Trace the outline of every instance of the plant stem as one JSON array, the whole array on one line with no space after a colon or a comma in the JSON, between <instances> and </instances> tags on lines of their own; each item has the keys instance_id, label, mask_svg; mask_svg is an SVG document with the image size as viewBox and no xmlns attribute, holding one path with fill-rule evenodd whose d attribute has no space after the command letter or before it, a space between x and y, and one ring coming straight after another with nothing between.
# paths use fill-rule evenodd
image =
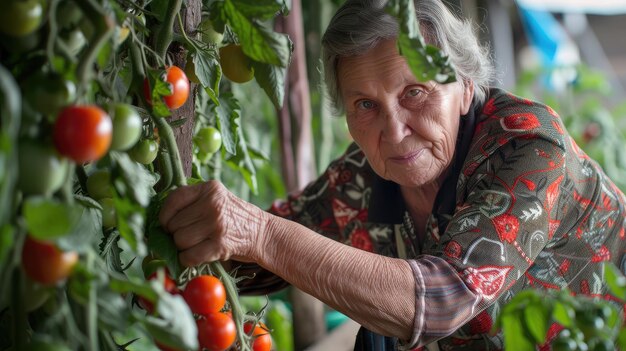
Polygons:
<instances>
[{"instance_id":1,"label":"plant stem","mask_svg":"<svg viewBox=\"0 0 626 351\"><path fill-rule=\"evenodd\" d=\"M89 344L91 350L98 350L98 339L97 306L97 292L95 286L94 287L95 281L93 280L89 283L88 302L86 312L87 333L90 346ZM86 265L88 270L91 271L94 269L94 251L88 250L86 257Z\"/></svg>"},{"instance_id":2,"label":"plant stem","mask_svg":"<svg viewBox=\"0 0 626 351\"><path fill-rule=\"evenodd\" d=\"M18 266L13 269L12 284L12 296L11 300L12 302L11 307L13 315L12 322L14 350L22 350L26 348L27 332L28 327L23 297L24 296L22 280L22 275Z\"/></svg>"},{"instance_id":3,"label":"plant stem","mask_svg":"<svg viewBox=\"0 0 626 351\"><path fill-rule=\"evenodd\" d=\"M90 40L90 44L86 52L80 61L76 71L77 76L80 81L78 88L82 89L89 86L93 76L94 66L96 59L101 48L112 35L115 28L115 19L106 13L105 10L92 0L79 0L77 3L87 18L91 20L95 28L94 36ZM86 92L80 91L79 96Z\"/></svg>"},{"instance_id":4,"label":"plant stem","mask_svg":"<svg viewBox=\"0 0 626 351\"><path fill-rule=\"evenodd\" d=\"M168 3L168 7L166 12L167 16L162 24L161 23L156 34L156 43L155 41L156 52L159 58L165 60L165 56L170 45L172 41L173 35L173 30L176 17L179 13L182 5L183 0L170 0Z\"/></svg>"},{"instance_id":5,"label":"plant stem","mask_svg":"<svg viewBox=\"0 0 626 351\"><path fill-rule=\"evenodd\" d=\"M175 186L183 186L187 185L186 177L183 169L182 162L178 148L173 130L166 120L165 118L155 117L153 119L159 131L159 136L165 144L167 148L172 166L173 176L173 181Z\"/></svg>"},{"instance_id":6,"label":"plant stem","mask_svg":"<svg viewBox=\"0 0 626 351\"><path fill-rule=\"evenodd\" d=\"M210 263L211 270L217 274L217 276L221 278L225 288L228 301L232 311L232 316L237 329L237 335L241 351L250 350L248 340L246 340L246 334L243 329L245 312L244 312L243 308L239 302L237 289L235 281L225 269L219 261L214 261Z\"/></svg>"}]
</instances>

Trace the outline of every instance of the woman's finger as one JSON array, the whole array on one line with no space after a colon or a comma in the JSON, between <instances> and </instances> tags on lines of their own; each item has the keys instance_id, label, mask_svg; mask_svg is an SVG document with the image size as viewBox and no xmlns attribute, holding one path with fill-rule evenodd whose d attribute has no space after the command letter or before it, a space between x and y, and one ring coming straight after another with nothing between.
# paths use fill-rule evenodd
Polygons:
<instances>
[{"instance_id":1,"label":"woman's finger","mask_svg":"<svg viewBox=\"0 0 626 351\"><path fill-rule=\"evenodd\" d=\"M180 250L185 250L205 240L214 238L218 235L216 231L216 226L214 221L206 220L200 220L188 226L182 227L175 231L171 231L176 247ZM214 235L210 234L214 233Z\"/></svg>"},{"instance_id":2,"label":"woman's finger","mask_svg":"<svg viewBox=\"0 0 626 351\"><path fill-rule=\"evenodd\" d=\"M216 261L217 260L222 260L229 259L226 257L219 257L219 249L217 244L211 239L207 239L183 251L179 252L179 260L183 266L189 267L196 266L203 263Z\"/></svg>"},{"instance_id":3,"label":"woman's finger","mask_svg":"<svg viewBox=\"0 0 626 351\"><path fill-rule=\"evenodd\" d=\"M168 228L169 221L176 216L178 212L187 207L205 194L206 190L206 183L181 187L174 190L169 194L163 205L159 214L159 221L164 228Z\"/></svg>"}]
</instances>

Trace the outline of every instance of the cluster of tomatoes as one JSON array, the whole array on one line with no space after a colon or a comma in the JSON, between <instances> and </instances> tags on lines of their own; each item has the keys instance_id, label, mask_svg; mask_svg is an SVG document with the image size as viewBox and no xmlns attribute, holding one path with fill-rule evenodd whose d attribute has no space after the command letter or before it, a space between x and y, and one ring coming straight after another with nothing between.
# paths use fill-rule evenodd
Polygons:
<instances>
[{"instance_id":1,"label":"cluster of tomatoes","mask_svg":"<svg viewBox=\"0 0 626 351\"><path fill-rule=\"evenodd\" d=\"M234 345L237 334L237 329L231 313L227 307L227 292L222 282L216 277L212 275L199 275L189 280L183 287L179 288L166 269L157 268L155 272L150 273L154 268L148 268L159 264L159 260L155 260L147 264L146 272L149 280L161 280L165 291L171 294L181 295L196 318L196 322L198 333L198 340L201 350L216 351L224 351L232 348L237 349ZM270 351L272 346L271 334L264 324L247 321L244 325L244 332L252 338L251 347L252 351ZM143 297L139 297L138 304L149 313L154 313L155 305ZM162 351L176 351L175 349L156 343Z\"/></svg>"},{"instance_id":2,"label":"cluster of tomatoes","mask_svg":"<svg viewBox=\"0 0 626 351\"><path fill-rule=\"evenodd\" d=\"M36 87L28 81L25 84L25 94L31 108L36 112L50 116L52 111L57 113L51 117L53 147L43 142L28 138L22 138L19 144L19 179L18 186L25 196L37 195L48 196L59 190L67 180L70 162L81 164L99 160L110 150L126 152L132 160L142 164L150 164L155 160L159 149L158 141L154 138L142 137L145 128L143 120L133 105L122 103L113 103L104 108L91 104L75 104L75 88L72 82L57 75L46 75L49 79L46 86L55 85L57 90L49 90L44 87ZM77 252L62 252L52 243L35 239L28 236L22 249L23 265L25 271L32 280L44 285L53 285L67 278L78 259ZM102 222L104 229L116 226L116 217L109 171L95 169L87 179L87 193L102 206ZM174 65L166 69L163 80L171 86L171 94L163 97L165 104L172 110L181 107L186 101L189 95L189 81L183 71ZM146 82L146 101L150 99L150 89ZM39 82L41 77L37 76L35 80Z\"/></svg>"}]
</instances>

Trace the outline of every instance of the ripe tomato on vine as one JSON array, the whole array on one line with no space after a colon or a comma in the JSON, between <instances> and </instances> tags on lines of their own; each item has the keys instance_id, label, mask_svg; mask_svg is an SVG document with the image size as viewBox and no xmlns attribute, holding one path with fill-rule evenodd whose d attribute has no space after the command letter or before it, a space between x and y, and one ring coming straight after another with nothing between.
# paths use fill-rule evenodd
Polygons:
<instances>
[{"instance_id":1,"label":"ripe tomato on vine","mask_svg":"<svg viewBox=\"0 0 626 351\"><path fill-rule=\"evenodd\" d=\"M165 74L161 79L170 85L171 94L163 96L163 100L170 110L174 110L180 108L188 99L190 91L190 82L183 70L176 66L170 66L165 70ZM144 95L147 101L151 104L151 93L152 91L148 79L144 79Z\"/></svg>"},{"instance_id":2,"label":"ripe tomato on vine","mask_svg":"<svg viewBox=\"0 0 626 351\"><path fill-rule=\"evenodd\" d=\"M57 117L54 127L53 137L56 148L62 154L78 163L82 163L97 160L106 154L111 143L112 137L112 123L111 119L107 113L99 107L94 105L76 105L64 108Z\"/></svg>"},{"instance_id":3,"label":"ripe tomato on vine","mask_svg":"<svg viewBox=\"0 0 626 351\"><path fill-rule=\"evenodd\" d=\"M27 236L22 249L22 266L27 275L34 281L44 285L50 286L65 280L71 273L78 260L78 254L75 252L64 252L58 249L53 243L37 240L29 236Z\"/></svg>"}]
</instances>

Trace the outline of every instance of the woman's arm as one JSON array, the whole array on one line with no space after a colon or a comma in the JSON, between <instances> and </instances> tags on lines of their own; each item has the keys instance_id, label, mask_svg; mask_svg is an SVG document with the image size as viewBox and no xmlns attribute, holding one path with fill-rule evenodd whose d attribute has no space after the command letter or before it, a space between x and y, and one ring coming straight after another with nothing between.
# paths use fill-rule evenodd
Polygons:
<instances>
[{"instance_id":1,"label":"woman's arm","mask_svg":"<svg viewBox=\"0 0 626 351\"><path fill-rule=\"evenodd\" d=\"M233 259L245 262L257 262L263 267L273 272L300 289L309 293L373 331L406 340L411 338L415 311L416 286L412 270L406 261L382 256L356 249L324 237L297 223L274 216L236 197L217 181L211 181L206 183L180 188L170 194L164 205L160 215L161 224L172 234L177 247L181 250L179 257L182 263L189 266L211 261Z\"/></svg>"}]
</instances>

